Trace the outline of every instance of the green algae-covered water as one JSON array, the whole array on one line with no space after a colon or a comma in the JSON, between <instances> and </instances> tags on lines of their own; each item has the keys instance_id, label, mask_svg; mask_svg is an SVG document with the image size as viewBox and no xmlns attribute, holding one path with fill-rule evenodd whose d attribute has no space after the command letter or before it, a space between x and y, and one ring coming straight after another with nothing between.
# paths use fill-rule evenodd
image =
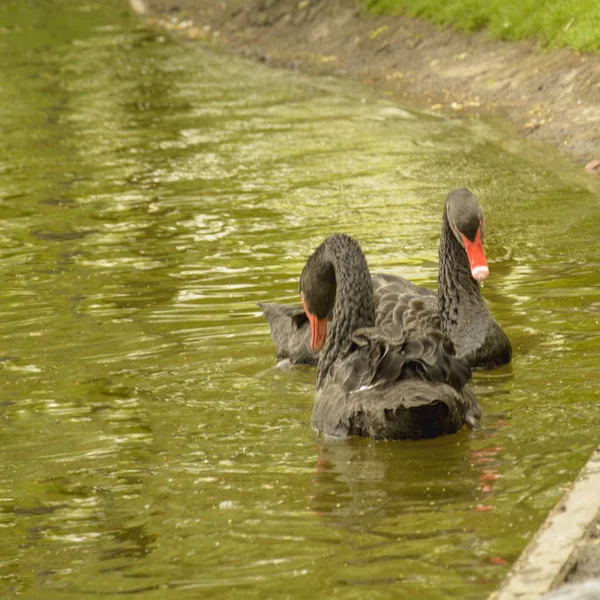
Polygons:
<instances>
[{"instance_id":1,"label":"green algae-covered water","mask_svg":"<svg viewBox=\"0 0 600 600\"><path fill-rule=\"evenodd\" d=\"M130 597L143 599L232 598L484 598L496 586L598 441L600 330L600 185L551 153L531 147L488 125L439 119L407 111L353 83L272 70L196 45L186 48L140 26L125 4L116 0L5 1L0 6L0 368L0 596L50 600ZM478 195L487 213L486 246L491 273L483 293L514 344L512 367L474 375L474 387L484 411L483 429L424 442L325 441L309 427L315 370L277 368L268 330L255 304L260 300L296 301L297 279L305 258L327 234L342 230L360 239L372 269L400 274L435 287L441 209L447 191L465 185Z\"/></svg>"}]
</instances>

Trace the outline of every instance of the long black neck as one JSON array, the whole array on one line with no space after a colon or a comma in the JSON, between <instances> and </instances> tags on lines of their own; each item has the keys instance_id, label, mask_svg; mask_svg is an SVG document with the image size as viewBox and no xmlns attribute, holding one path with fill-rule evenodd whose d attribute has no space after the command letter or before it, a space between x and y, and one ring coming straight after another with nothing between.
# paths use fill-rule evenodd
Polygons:
<instances>
[{"instance_id":1,"label":"long black neck","mask_svg":"<svg viewBox=\"0 0 600 600\"><path fill-rule=\"evenodd\" d=\"M319 359L317 377L317 388L321 387L330 368L337 357L348 347L353 333L359 328L375 326L375 310L372 283L365 257L358 243L349 236L342 234L337 234L328 238L316 251L322 253L321 260L331 263L334 269L336 281L336 295L332 318L327 334L327 339Z\"/></svg>"},{"instance_id":2,"label":"long black neck","mask_svg":"<svg viewBox=\"0 0 600 600\"><path fill-rule=\"evenodd\" d=\"M477 282L472 276L468 258L465 251L452 230L445 211L444 211L439 250L438 297L438 307L443 331L456 343L459 330L471 319L481 313L489 314Z\"/></svg>"}]
</instances>

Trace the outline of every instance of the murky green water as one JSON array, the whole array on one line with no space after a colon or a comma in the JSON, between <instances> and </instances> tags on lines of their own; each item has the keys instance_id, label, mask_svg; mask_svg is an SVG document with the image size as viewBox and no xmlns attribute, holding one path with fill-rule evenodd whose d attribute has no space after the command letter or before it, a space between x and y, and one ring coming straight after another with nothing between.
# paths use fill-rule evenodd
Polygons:
<instances>
[{"instance_id":1,"label":"murky green water","mask_svg":"<svg viewBox=\"0 0 600 600\"><path fill-rule=\"evenodd\" d=\"M496 585L598 441L600 328L599 249L600 187L561 162L484 125L439 120L403 110L355 84L271 70L201 47L184 48L138 26L118 0L7 1L0 4L0 314L1 414L0 503L0 596L47 599L111 597L168 598L484 598ZM487 212L487 253L492 273L484 295L514 343L513 368L475 376L474 384L485 414L483 430L425 442L320 441L309 427L314 387L313 369L277 370L267 328L254 304L260 300L296 300L297 278L306 256L329 232L346 231L361 240L372 267L435 285L441 207L447 190L463 185L475 190Z\"/></svg>"}]
</instances>

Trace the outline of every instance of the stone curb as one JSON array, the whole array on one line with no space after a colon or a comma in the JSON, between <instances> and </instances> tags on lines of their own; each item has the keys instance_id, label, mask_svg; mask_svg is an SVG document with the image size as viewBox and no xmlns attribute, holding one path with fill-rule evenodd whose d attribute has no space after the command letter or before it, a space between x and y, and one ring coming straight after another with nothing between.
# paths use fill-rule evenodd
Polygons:
<instances>
[{"instance_id":1,"label":"stone curb","mask_svg":"<svg viewBox=\"0 0 600 600\"><path fill-rule=\"evenodd\" d=\"M571 487L559 501L514 565L499 589L490 596L488 600L533 600L561 585L576 565L578 548L585 543L585 539L600 511L600 446L593 454Z\"/></svg>"}]
</instances>

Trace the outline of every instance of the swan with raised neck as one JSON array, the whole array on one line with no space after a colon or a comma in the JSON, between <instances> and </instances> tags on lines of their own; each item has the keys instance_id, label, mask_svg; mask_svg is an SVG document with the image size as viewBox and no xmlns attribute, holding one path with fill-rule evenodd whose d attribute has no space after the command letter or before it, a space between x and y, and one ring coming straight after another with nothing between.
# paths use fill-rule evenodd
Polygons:
<instances>
[{"instance_id":1,"label":"swan with raised neck","mask_svg":"<svg viewBox=\"0 0 600 600\"><path fill-rule=\"evenodd\" d=\"M445 202L439 248L438 293L438 308L442 329L454 343L457 355L465 357L472 368L490 368L511 362L512 352L509 340L492 316L481 293L479 284L489 275L483 245L485 230L485 219L483 211L475 196L465 188L451 191Z\"/></svg>"}]
</instances>

